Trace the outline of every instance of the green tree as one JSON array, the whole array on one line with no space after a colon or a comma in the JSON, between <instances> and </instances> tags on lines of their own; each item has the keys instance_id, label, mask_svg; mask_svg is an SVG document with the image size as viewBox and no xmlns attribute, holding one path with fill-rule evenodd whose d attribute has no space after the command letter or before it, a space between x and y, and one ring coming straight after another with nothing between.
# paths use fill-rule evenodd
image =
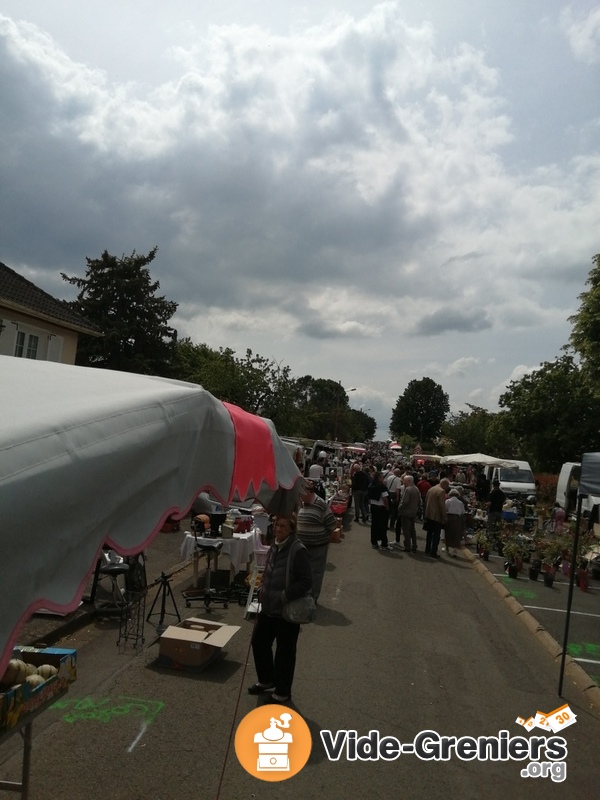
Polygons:
<instances>
[{"instance_id":1,"label":"green tree","mask_svg":"<svg viewBox=\"0 0 600 800\"><path fill-rule=\"evenodd\" d=\"M99 259L86 258L87 266L84 278L68 276L61 272L62 279L80 289L76 300L69 303L71 308L98 326L105 333L102 338L82 337L77 351L77 364L154 375L171 376L178 332L167 324L177 309L177 304L155 294L160 286L158 281L152 281L148 267L158 253L156 247L146 255L138 255L135 251L129 256L115 257L104 251Z\"/></svg>"},{"instance_id":2,"label":"green tree","mask_svg":"<svg viewBox=\"0 0 600 800\"><path fill-rule=\"evenodd\" d=\"M348 413L349 419L351 423L351 428L344 441L349 442L359 441L362 442L374 440L377 424L375 419L362 410L350 409Z\"/></svg>"},{"instance_id":3,"label":"green tree","mask_svg":"<svg viewBox=\"0 0 600 800\"><path fill-rule=\"evenodd\" d=\"M188 337L177 343L174 365L174 373L176 378L200 385L220 400L229 401L238 404L242 390L241 379L236 362L234 351L229 348L222 348L215 350L204 344L195 345Z\"/></svg>"},{"instance_id":4,"label":"green tree","mask_svg":"<svg viewBox=\"0 0 600 800\"><path fill-rule=\"evenodd\" d=\"M178 343L175 364L175 375L180 379L200 384L219 399L238 405L248 411L271 419L281 435L295 435L297 430L295 381L290 374L290 368L247 350L244 358L238 358L230 348L215 350L205 344L195 345L188 337Z\"/></svg>"},{"instance_id":5,"label":"green tree","mask_svg":"<svg viewBox=\"0 0 600 800\"><path fill-rule=\"evenodd\" d=\"M467 404L470 411L460 411L449 416L442 426L442 436L446 439L445 450L446 454L460 454L478 452L488 452L488 430L493 414L482 408L471 404Z\"/></svg>"},{"instance_id":6,"label":"green tree","mask_svg":"<svg viewBox=\"0 0 600 800\"><path fill-rule=\"evenodd\" d=\"M592 259L594 266L588 275L586 283L590 288L578 296L581 303L579 311L568 319L573 326L570 338L570 344L580 357L582 366L595 388L600 392L600 254L596 254Z\"/></svg>"},{"instance_id":7,"label":"green tree","mask_svg":"<svg viewBox=\"0 0 600 800\"><path fill-rule=\"evenodd\" d=\"M450 409L448 396L443 390L442 386L436 383L431 378L425 377L420 380L414 380L410 381L404 392L398 399L396 406L393 411L390 426L390 430L393 436L398 437L406 434L415 438L420 442L431 441L439 436L442 425Z\"/></svg>"},{"instance_id":8,"label":"green tree","mask_svg":"<svg viewBox=\"0 0 600 800\"><path fill-rule=\"evenodd\" d=\"M507 411L501 411L491 415L487 428L486 435L486 448L485 452L495 456L495 457L508 459L515 458L523 460L530 460L530 455L523 448L523 444L511 425L511 414Z\"/></svg>"},{"instance_id":9,"label":"green tree","mask_svg":"<svg viewBox=\"0 0 600 800\"><path fill-rule=\"evenodd\" d=\"M599 421L600 417L600 400L592 389L583 369L578 366L571 355L565 355L555 361L542 363L537 370L517 381L512 381L507 390L499 399L499 405L507 411L508 416L503 418L510 433L518 443L518 453L511 453L531 460L538 471L558 471L564 461L578 461L585 450L594 450L600 447Z\"/></svg>"},{"instance_id":10,"label":"green tree","mask_svg":"<svg viewBox=\"0 0 600 800\"><path fill-rule=\"evenodd\" d=\"M346 412L349 411L348 396L340 383L328 379L314 378L308 374L297 379L296 390L297 408L299 424L301 428L301 435L313 439L324 439L345 441L347 430Z\"/></svg>"}]
</instances>

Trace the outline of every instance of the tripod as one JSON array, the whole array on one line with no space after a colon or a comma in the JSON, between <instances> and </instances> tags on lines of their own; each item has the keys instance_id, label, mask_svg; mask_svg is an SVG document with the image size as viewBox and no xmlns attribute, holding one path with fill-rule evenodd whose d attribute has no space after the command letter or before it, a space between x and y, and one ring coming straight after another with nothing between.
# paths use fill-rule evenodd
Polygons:
<instances>
[{"instance_id":1,"label":"tripod","mask_svg":"<svg viewBox=\"0 0 600 800\"><path fill-rule=\"evenodd\" d=\"M159 622L157 626L157 632L161 633L165 628L164 619L167 614L171 616L176 616L179 623L181 619L171 587L171 581L172 575L168 575L163 572L157 582L159 586L157 593L152 603L146 620L149 621L153 615L154 608L159 598L161 599L160 614ZM175 612L166 612L166 605L167 597L170 597Z\"/></svg>"}]
</instances>

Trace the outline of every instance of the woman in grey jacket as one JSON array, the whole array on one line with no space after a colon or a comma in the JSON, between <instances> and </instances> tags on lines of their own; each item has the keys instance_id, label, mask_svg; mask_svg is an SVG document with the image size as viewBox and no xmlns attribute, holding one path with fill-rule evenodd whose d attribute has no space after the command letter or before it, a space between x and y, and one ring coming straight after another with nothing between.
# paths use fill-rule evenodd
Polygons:
<instances>
[{"instance_id":1,"label":"woman in grey jacket","mask_svg":"<svg viewBox=\"0 0 600 800\"><path fill-rule=\"evenodd\" d=\"M249 687L248 692L254 695L264 693L270 693L268 702L281 703L290 701L296 658L296 648L300 625L286 621L282 615L283 604L288 600L294 600L310 593L312 586L312 575L306 547L296 538L296 514L289 517L277 517L274 522L275 541L269 552L259 595L261 609L258 614L252 638L252 646L258 682ZM289 584L286 588L286 575L288 560L290 558ZM273 643L277 646L273 657Z\"/></svg>"}]
</instances>

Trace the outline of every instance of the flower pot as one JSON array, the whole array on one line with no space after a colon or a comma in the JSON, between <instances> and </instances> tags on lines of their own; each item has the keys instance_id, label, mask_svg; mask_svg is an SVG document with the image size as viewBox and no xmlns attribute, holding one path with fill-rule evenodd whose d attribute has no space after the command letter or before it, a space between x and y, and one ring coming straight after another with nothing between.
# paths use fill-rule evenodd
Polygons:
<instances>
[{"instance_id":1,"label":"flower pot","mask_svg":"<svg viewBox=\"0 0 600 800\"><path fill-rule=\"evenodd\" d=\"M553 586L554 578L554 574L551 572L546 571L545 573L544 571L544 585L547 587L551 587Z\"/></svg>"},{"instance_id":2,"label":"flower pot","mask_svg":"<svg viewBox=\"0 0 600 800\"><path fill-rule=\"evenodd\" d=\"M539 571L538 569L534 567L530 567L529 570L529 579L532 580L537 581L539 576Z\"/></svg>"},{"instance_id":3,"label":"flower pot","mask_svg":"<svg viewBox=\"0 0 600 800\"><path fill-rule=\"evenodd\" d=\"M489 550L483 550L482 555L484 561L489 561L490 554Z\"/></svg>"},{"instance_id":4,"label":"flower pot","mask_svg":"<svg viewBox=\"0 0 600 800\"><path fill-rule=\"evenodd\" d=\"M508 567L508 576L513 579L517 579L519 570L516 564L509 564Z\"/></svg>"},{"instance_id":5,"label":"flower pot","mask_svg":"<svg viewBox=\"0 0 600 800\"><path fill-rule=\"evenodd\" d=\"M580 569L577 574L579 588L583 591L587 592L589 585L589 578L587 570Z\"/></svg>"}]
</instances>

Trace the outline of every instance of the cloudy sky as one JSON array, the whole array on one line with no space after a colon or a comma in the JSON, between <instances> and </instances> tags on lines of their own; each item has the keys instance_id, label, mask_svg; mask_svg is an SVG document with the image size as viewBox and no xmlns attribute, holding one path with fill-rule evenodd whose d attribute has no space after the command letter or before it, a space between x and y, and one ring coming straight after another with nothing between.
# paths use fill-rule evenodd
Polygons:
<instances>
[{"instance_id":1,"label":"cloudy sky","mask_svg":"<svg viewBox=\"0 0 600 800\"><path fill-rule=\"evenodd\" d=\"M74 297L59 273L84 275L86 257L160 249L151 270L166 297L180 304L174 323L181 336L244 353L246 348L290 366L293 374L331 378L352 389L350 403L375 417L385 438L392 408L410 380L429 376L444 386L455 412L471 402L494 411L506 383L560 353L595 253L600 252L600 7L590 0L567 3L556 0L429 0L374 3L367 0L134 0L0 0L0 259L57 297Z\"/></svg>"}]
</instances>

